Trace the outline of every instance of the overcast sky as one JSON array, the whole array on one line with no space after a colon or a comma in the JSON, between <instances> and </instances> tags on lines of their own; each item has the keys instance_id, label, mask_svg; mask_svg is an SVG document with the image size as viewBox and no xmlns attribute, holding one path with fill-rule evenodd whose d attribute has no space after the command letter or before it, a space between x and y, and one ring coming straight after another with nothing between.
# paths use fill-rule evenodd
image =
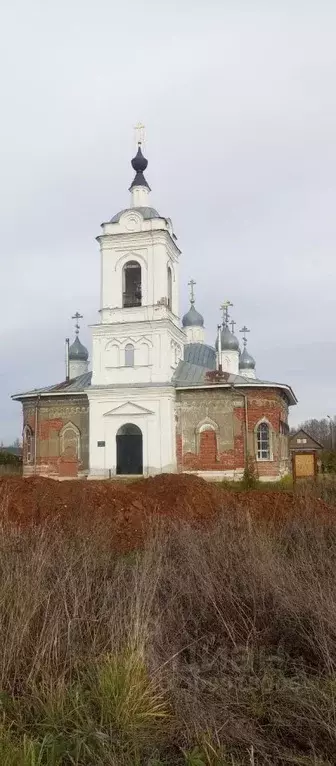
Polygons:
<instances>
[{"instance_id":1,"label":"overcast sky","mask_svg":"<svg viewBox=\"0 0 336 766\"><path fill-rule=\"evenodd\" d=\"M1 162L0 185L1 298L0 439L6 442L21 434L20 405L10 401L10 394L64 379L64 337L73 335L71 316L77 309L85 316L81 339L90 346L89 324L97 321L99 304L99 262L97 237L101 223L129 203L128 188L133 177L129 162L135 150L133 126L140 120L146 124L147 177L152 189L151 204L172 219L181 249L181 315L188 307L186 283L191 276L196 280L196 306L205 316L208 342L214 343L220 304L229 297L237 324L250 326L249 349L256 359L258 377L292 385L300 402L291 412L291 423L335 413L336 153L336 3L332 0L168 0L7 0L0 12L0 65L1 93L0 142Z\"/></svg>"}]
</instances>

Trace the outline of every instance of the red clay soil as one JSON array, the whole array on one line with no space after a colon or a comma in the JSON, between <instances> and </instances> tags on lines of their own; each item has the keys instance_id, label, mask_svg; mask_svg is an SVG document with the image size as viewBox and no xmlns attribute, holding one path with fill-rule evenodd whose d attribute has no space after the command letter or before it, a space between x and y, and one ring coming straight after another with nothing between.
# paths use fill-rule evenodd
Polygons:
<instances>
[{"instance_id":1,"label":"red clay soil","mask_svg":"<svg viewBox=\"0 0 336 766\"><path fill-rule=\"evenodd\" d=\"M0 518L9 520L21 526L27 526L49 520L64 527L78 528L79 521L91 529L95 519L102 520L114 548L120 551L131 550L141 545L154 517L167 517L175 520L180 519L193 524L208 524L222 512L229 512L236 508L250 511L254 518L283 518L305 508L306 501L290 492L262 491L255 490L242 493L234 492L190 474L163 474L152 478L126 483L119 481L73 481L59 482L49 479L34 477L25 479L13 477L0 479ZM319 513L333 511L324 502L311 497L309 501L310 509Z\"/></svg>"}]
</instances>

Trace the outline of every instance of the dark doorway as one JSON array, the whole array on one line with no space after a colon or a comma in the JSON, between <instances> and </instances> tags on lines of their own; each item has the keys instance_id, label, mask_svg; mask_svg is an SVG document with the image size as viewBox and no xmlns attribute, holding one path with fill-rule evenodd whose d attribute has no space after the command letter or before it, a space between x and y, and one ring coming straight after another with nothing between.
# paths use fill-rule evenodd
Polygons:
<instances>
[{"instance_id":1,"label":"dark doorway","mask_svg":"<svg viewBox=\"0 0 336 766\"><path fill-rule=\"evenodd\" d=\"M122 426L118 431L116 436L117 458L117 474L128 475L139 475L143 473L143 442L141 429L133 424L129 423Z\"/></svg>"}]
</instances>

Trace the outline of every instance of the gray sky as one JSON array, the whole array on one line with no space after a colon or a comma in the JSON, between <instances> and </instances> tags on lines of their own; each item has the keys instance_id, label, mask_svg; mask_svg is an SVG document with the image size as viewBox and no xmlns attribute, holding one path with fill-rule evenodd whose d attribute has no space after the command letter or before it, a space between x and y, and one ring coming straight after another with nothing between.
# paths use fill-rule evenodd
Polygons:
<instances>
[{"instance_id":1,"label":"gray sky","mask_svg":"<svg viewBox=\"0 0 336 766\"><path fill-rule=\"evenodd\" d=\"M188 308L186 284L191 275L196 279L196 306L205 316L208 339L213 344L222 300L232 299L235 320L250 327L249 349L257 359L257 376L291 384L300 401L291 411L291 423L335 413L335 357L336 131L336 4L331 0L263 0L169 0L126 0L122 3L111 0L10 0L0 10L0 70L2 106L0 124L1 177L0 182L1 301L0 438L6 442L21 434L20 405L11 402L9 394L64 379L64 337L72 333L71 315L78 309L86 316L81 338L90 345L89 324L96 321L99 304L99 259L96 239L102 222L129 203L128 188L133 177L129 163L134 153L134 124L140 120L146 124L147 178L152 188L151 204L173 219L181 255L181 314Z\"/></svg>"}]
</instances>

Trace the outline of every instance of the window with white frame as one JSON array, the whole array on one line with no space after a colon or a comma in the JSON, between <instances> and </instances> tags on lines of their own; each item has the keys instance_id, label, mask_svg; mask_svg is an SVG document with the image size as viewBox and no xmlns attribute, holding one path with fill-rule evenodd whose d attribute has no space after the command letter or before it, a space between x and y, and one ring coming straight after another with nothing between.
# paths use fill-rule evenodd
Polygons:
<instances>
[{"instance_id":1,"label":"window with white frame","mask_svg":"<svg viewBox=\"0 0 336 766\"><path fill-rule=\"evenodd\" d=\"M127 344L125 347L125 366L132 367L134 366L134 346L131 344Z\"/></svg>"},{"instance_id":2,"label":"window with white frame","mask_svg":"<svg viewBox=\"0 0 336 766\"><path fill-rule=\"evenodd\" d=\"M257 432L257 460L271 460L270 432L270 428L267 422L263 422L258 425Z\"/></svg>"}]
</instances>

